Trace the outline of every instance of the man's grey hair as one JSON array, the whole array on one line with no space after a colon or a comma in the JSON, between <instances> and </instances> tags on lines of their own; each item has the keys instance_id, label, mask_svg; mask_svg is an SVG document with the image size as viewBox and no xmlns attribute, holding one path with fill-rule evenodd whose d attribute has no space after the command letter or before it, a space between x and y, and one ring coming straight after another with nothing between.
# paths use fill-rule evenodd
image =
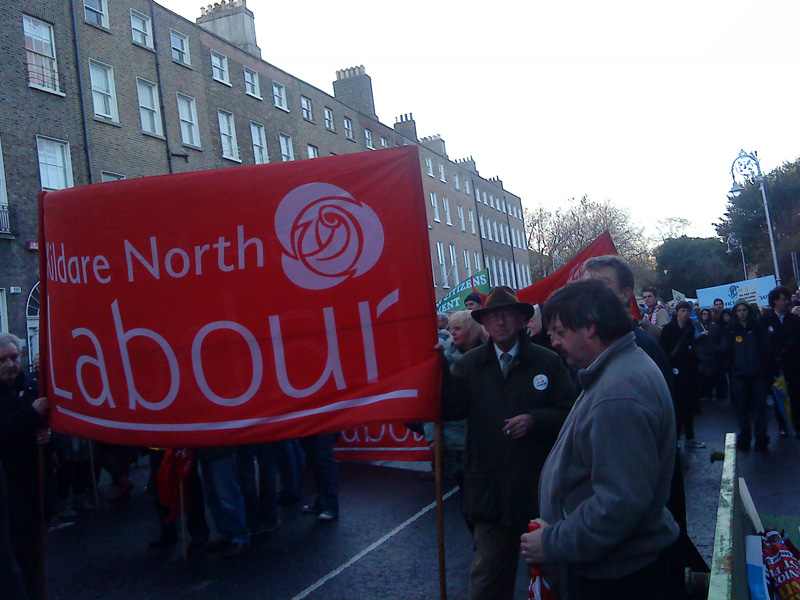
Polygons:
<instances>
[{"instance_id":1,"label":"man's grey hair","mask_svg":"<svg viewBox=\"0 0 800 600\"><path fill-rule=\"evenodd\" d=\"M19 337L13 334L9 333L0 333L0 349L10 344L13 344L17 348L18 352L22 353L22 343Z\"/></svg>"},{"instance_id":2,"label":"man's grey hair","mask_svg":"<svg viewBox=\"0 0 800 600\"><path fill-rule=\"evenodd\" d=\"M612 268L616 274L621 290L628 288L634 290L634 276L631 267L625 259L617 255L605 255L590 258L585 261L584 266L584 271L590 271L594 272L599 269L606 268Z\"/></svg>"}]
</instances>

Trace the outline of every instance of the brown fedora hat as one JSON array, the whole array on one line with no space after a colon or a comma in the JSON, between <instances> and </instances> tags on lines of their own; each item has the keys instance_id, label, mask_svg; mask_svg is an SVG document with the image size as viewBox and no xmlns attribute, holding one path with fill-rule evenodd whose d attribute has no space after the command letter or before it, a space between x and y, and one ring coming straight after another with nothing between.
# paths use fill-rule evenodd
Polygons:
<instances>
[{"instance_id":1,"label":"brown fedora hat","mask_svg":"<svg viewBox=\"0 0 800 600\"><path fill-rule=\"evenodd\" d=\"M534 308L531 304L519 301L517 296L511 288L506 286L497 286L492 288L486 299L483 308L471 312L473 319L482 324L483 317L489 312L500 309L516 309L525 315L526 321L530 319L534 313Z\"/></svg>"}]
</instances>

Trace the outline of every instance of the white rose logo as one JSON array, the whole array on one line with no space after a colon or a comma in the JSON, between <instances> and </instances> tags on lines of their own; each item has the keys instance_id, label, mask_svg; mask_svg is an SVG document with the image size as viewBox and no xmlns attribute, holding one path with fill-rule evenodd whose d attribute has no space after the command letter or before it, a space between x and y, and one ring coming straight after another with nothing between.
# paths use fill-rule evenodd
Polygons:
<instances>
[{"instance_id":1,"label":"white rose logo","mask_svg":"<svg viewBox=\"0 0 800 600\"><path fill-rule=\"evenodd\" d=\"M282 266L287 277L295 284L305 289L318 290L331 288L351 277L357 277L365 273L376 264L383 250L384 236L381 222L374 211L341 188L330 184L317 182L303 185L293 190L283 198L275 214L275 228L277 237L283 247Z\"/></svg>"}]
</instances>

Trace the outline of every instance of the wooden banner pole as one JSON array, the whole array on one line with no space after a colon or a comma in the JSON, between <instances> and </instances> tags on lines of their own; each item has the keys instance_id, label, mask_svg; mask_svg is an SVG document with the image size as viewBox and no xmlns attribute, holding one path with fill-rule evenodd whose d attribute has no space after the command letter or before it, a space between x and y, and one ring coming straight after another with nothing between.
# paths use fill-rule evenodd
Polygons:
<instances>
[{"instance_id":1,"label":"wooden banner pole","mask_svg":"<svg viewBox=\"0 0 800 600\"><path fill-rule=\"evenodd\" d=\"M435 481L437 516L438 551L439 567L440 599L447 600L446 588L445 552L444 539L443 491L443 486L442 477L443 473L442 456L442 425L440 421L435 424L434 457Z\"/></svg>"}]
</instances>

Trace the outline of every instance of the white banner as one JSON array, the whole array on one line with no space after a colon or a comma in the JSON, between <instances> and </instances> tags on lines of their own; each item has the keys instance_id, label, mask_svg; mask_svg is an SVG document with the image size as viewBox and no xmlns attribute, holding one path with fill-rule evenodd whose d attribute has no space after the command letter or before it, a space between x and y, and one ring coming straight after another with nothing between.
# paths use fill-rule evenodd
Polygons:
<instances>
[{"instance_id":1,"label":"white banner","mask_svg":"<svg viewBox=\"0 0 800 600\"><path fill-rule=\"evenodd\" d=\"M726 308L731 308L740 298L748 302L757 302L759 306L768 306L768 293L776 286L776 281L773 275L697 290L698 300L701 308L711 307L716 298L722 299Z\"/></svg>"}]
</instances>

